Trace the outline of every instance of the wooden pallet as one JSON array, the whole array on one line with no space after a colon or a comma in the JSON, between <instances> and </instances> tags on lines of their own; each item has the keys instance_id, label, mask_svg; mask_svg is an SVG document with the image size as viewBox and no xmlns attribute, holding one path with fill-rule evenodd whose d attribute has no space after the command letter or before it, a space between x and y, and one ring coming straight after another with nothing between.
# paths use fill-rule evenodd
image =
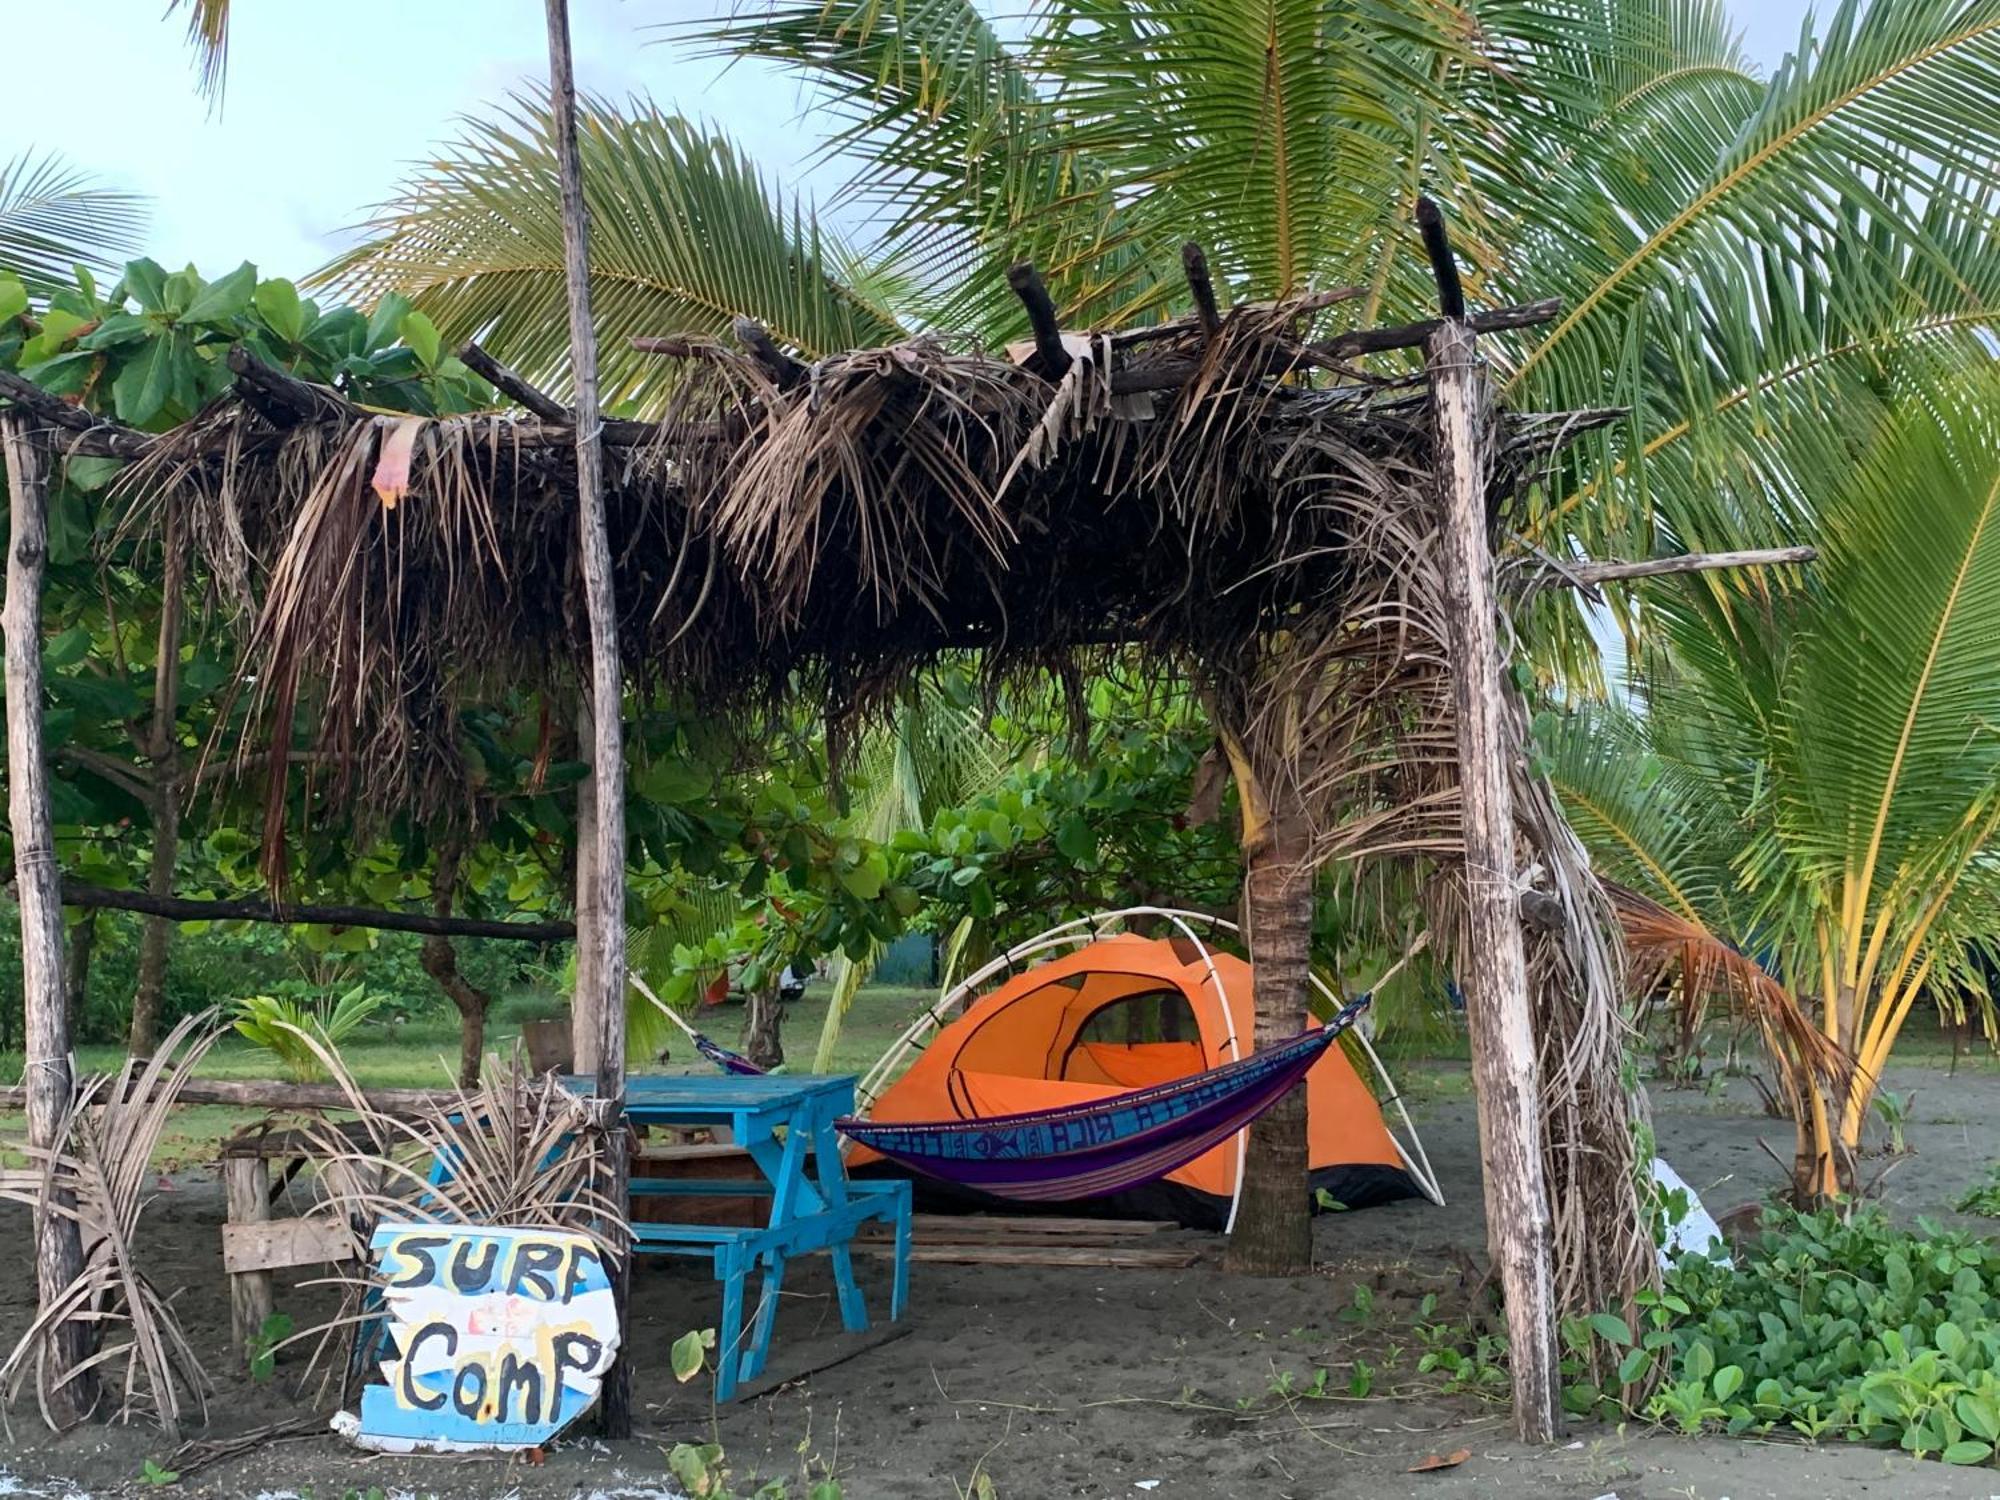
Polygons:
<instances>
[{"instance_id":1,"label":"wooden pallet","mask_svg":"<svg viewBox=\"0 0 2000 1500\"><path fill-rule=\"evenodd\" d=\"M911 1259L936 1263L1105 1268L1182 1268L1196 1263L1213 1248L1208 1240L1164 1239L1177 1226L1150 1221L1028 1216L919 1214L914 1217ZM856 1243L857 1250L870 1256L891 1253L890 1241L878 1234L864 1234Z\"/></svg>"},{"instance_id":2,"label":"wooden pallet","mask_svg":"<svg viewBox=\"0 0 2000 1500\"><path fill-rule=\"evenodd\" d=\"M1080 1246L1061 1243L917 1243L911 1245L911 1261L932 1263L1090 1268L1174 1269L1193 1266L1208 1254L1203 1246L1191 1244L1170 1248L1127 1246ZM892 1244L875 1240L856 1240L855 1252L879 1258L894 1255Z\"/></svg>"}]
</instances>

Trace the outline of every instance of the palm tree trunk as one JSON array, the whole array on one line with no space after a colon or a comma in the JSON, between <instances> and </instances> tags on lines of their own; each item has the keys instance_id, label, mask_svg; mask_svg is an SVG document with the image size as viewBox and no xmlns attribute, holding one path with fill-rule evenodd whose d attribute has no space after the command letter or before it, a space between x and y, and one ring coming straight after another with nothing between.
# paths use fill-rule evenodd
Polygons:
<instances>
[{"instance_id":1,"label":"palm tree trunk","mask_svg":"<svg viewBox=\"0 0 2000 1500\"><path fill-rule=\"evenodd\" d=\"M46 459L30 434L29 417L12 410L0 415L11 524L6 566L4 613L8 796L21 931L25 1032L24 1081L28 1143L38 1149L52 1148L72 1096L71 1047L63 980L63 939L58 866L53 836L42 717L41 608L46 552ZM34 1212L38 1307L50 1308L84 1269L80 1232L65 1190L57 1189ZM86 1369L45 1393L45 1410L60 1428L80 1422L96 1404L98 1384L95 1369ZM81 1366L95 1348L94 1324L71 1319L52 1331L52 1376Z\"/></svg>"},{"instance_id":2,"label":"palm tree trunk","mask_svg":"<svg viewBox=\"0 0 2000 1500\"><path fill-rule=\"evenodd\" d=\"M1305 1021L1314 896L1309 827L1303 809L1280 790L1288 781L1273 783L1273 808L1255 843L1247 849L1242 914L1252 961L1256 1049L1264 1049L1298 1033ZM1303 1274L1311 1269L1311 1229L1306 1094L1303 1085L1290 1092L1251 1126L1226 1264L1233 1273L1277 1276Z\"/></svg>"}]
</instances>

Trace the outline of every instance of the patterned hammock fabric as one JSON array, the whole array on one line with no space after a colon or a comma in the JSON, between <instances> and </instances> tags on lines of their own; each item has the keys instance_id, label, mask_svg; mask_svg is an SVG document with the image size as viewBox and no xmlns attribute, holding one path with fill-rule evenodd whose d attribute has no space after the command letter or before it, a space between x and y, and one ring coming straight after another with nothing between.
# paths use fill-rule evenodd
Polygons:
<instances>
[{"instance_id":1,"label":"patterned hammock fabric","mask_svg":"<svg viewBox=\"0 0 2000 1500\"><path fill-rule=\"evenodd\" d=\"M763 1076L766 1071L748 1059L714 1042L698 1032L690 1032L696 1050L705 1058L728 1073L740 1075Z\"/></svg>"},{"instance_id":2,"label":"patterned hammock fabric","mask_svg":"<svg viewBox=\"0 0 2000 1500\"><path fill-rule=\"evenodd\" d=\"M1191 1076L1083 1105L965 1120L884 1124L851 1117L835 1122L840 1132L915 1171L1001 1197L1027 1201L1063 1201L1115 1193L1162 1177L1236 1134L1284 1096L1367 1007L1372 997L1363 994L1323 1026L1241 1060Z\"/></svg>"}]
</instances>

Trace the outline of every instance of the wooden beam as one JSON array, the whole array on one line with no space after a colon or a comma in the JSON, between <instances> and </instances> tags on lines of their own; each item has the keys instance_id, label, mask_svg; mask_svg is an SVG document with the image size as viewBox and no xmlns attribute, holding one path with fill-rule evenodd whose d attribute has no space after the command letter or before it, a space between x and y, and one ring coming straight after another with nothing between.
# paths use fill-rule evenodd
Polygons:
<instances>
[{"instance_id":1,"label":"wooden beam","mask_svg":"<svg viewBox=\"0 0 2000 1500\"><path fill-rule=\"evenodd\" d=\"M302 1110L347 1110L353 1107L352 1097L340 1086L329 1083L295 1083L271 1080L230 1080L197 1077L184 1082L175 1092L176 1104L205 1104L271 1111ZM434 1108L450 1111L460 1109L464 1096L450 1089L369 1088L358 1091L372 1111L407 1118L422 1116ZM27 1085L0 1087L0 1109L15 1110L26 1106ZM106 1080L93 1102L104 1103L116 1084ZM244 1150L224 1151L225 1156L254 1154Z\"/></svg>"},{"instance_id":2,"label":"wooden beam","mask_svg":"<svg viewBox=\"0 0 2000 1500\"><path fill-rule=\"evenodd\" d=\"M545 0L549 51L551 123L559 170L571 363L575 388L579 553L590 648L591 777L594 795L588 874L595 889L577 894L579 976L573 1003L577 1066L594 1071L597 1097L614 1115L607 1150L606 1196L621 1203L628 1168L624 1139L614 1114L622 1109L625 1080L625 847L622 730L623 680L603 490L597 355L589 286L589 219L578 147L574 77L567 0ZM632 1433L630 1340L601 1382L599 1409L605 1436L620 1441ZM617 1317L625 1324L631 1262L629 1252L613 1257L609 1270Z\"/></svg>"},{"instance_id":3,"label":"wooden beam","mask_svg":"<svg viewBox=\"0 0 2000 1500\"><path fill-rule=\"evenodd\" d=\"M1499 1273L1508 1324L1516 1432L1524 1442L1541 1446L1554 1440L1558 1429L1556 1325L1551 1212L1543 1153L1539 1067L1518 895L1510 777L1521 748L1512 735L1497 627L1498 608L1486 510L1488 455L1484 450L1490 394L1467 321L1445 320L1427 345L1427 366L1433 399L1440 508L1440 551L1458 756L1467 901L1466 950L1458 955L1475 1083L1490 1254Z\"/></svg>"},{"instance_id":4,"label":"wooden beam","mask_svg":"<svg viewBox=\"0 0 2000 1500\"><path fill-rule=\"evenodd\" d=\"M152 445L154 437L110 420L95 417L12 371L0 370L0 394L44 423L73 435L63 446L64 451L81 455L130 459L142 456Z\"/></svg>"},{"instance_id":5,"label":"wooden beam","mask_svg":"<svg viewBox=\"0 0 2000 1500\"><path fill-rule=\"evenodd\" d=\"M352 422L367 415L329 388L309 383L267 364L245 345L235 344L226 352L227 367L237 375L237 389L278 426L291 426L303 422Z\"/></svg>"},{"instance_id":6,"label":"wooden beam","mask_svg":"<svg viewBox=\"0 0 2000 1500\"><path fill-rule=\"evenodd\" d=\"M64 938L44 739L41 610L47 546L47 456L32 436L32 417L19 409L0 413L0 435L9 499L10 529L0 626L4 626L8 799L21 935L25 1051L23 1088L29 1146L38 1150L53 1149L72 1098L71 1045L64 981ZM52 1307L83 1272L80 1230L64 1191L55 1190L55 1201L39 1205L35 1213L35 1271L39 1308ZM81 1422L96 1404L98 1381L93 1367L71 1377L45 1395L46 1411L59 1428ZM88 1359L96 1342L92 1323L70 1319L51 1333L53 1373L76 1368Z\"/></svg>"},{"instance_id":7,"label":"wooden beam","mask_svg":"<svg viewBox=\"0 0 2000 1500\"><path fill-rule=\"evenodd\" d=\"M1221 319L1203 248L1197 243L1190 241L1183 245L1182 259L1185 276L1189 286L1198 323L1205 338L1212 338L1220 327Z\"/></svg>"},{"instance_id":8,"label":"wooden beam","mask_svg":"<svg viewBox=\"0 0 2000 1500\"><path fill-rule=\"evenodd\" d=\"M1564 572L1579 582L1592 585L1616 581L1757 566L1806 564L1815 561L1819 554L1814 546L1797 546L1784 548L1685 554L1659 559L1589 562L1565 565Z\"/></svg>"},{"instance_id":9,"label":"wooden beam","mask_svg":"<svg viewBox=\"0 0 2000 1500\"><path fill-rule=\"evenodd\" d=\"M1315 350L1332 359L1344 359L1365 354L1424 346L1442 327L1445 320L1435 319L1409 324L1350 331L1313 346ZM1472 333L1494 332L1539 325L1560 316L1563 305L1559 297L1531 303L1471 313L1463 322Z\"/></svg>"},{"instance_id":10,"label":"wooden beam","mask_svg":"<svg viewBox=\"0 0 2000 1500\"><path fill-rule=\"evenodd\" d=\"M1019 262L1009 267L1006 274L1008 283L1025 308L1032 328L1041 375L1052 381L1061 379L1072 361L1062 342L1057 311L1037 269L1030 262Z\"/></svg>"},{"instance_id":11,"label":"wooden beam","mask_svg":"<svg viewBox=\"0 0 2000 1500\"><path fill-rule=\"evenodd\" d=\"M573 425L573 415L568 408L530 383L511 368L490 355L473 340L467 340L458 350L458 359L502 394L530 413L549 423Z\"/></svg>"},{"instance_id":12,"label":"wooden beam","mask_svg":"<svg viewBox=\"0 0 2000 1500\"><path fill-rule=\"evenodd\" d=\"M222 1228L224 1268L231 1276L346 1261L354 1257L354 1239L347 1226L325 1212L300 1217L264 1222L226 1222ZM237 1170L236 1161L225 1162L225 1174Z\"/></svg>"},{"instance_id":13,"label":"wooden beam","mask_svg":"<svg viewBox=\"0 0 2000 1500\"><path fill-rule=\"evenodd\" d=\"M739 316L732 320L732 332L737 340L783 391L792 389L804 380L808 373L807 367L780 349L766 328L751 318Z\"/></svg>"},{"instance_id":14,"label":"wooden beam","mask_svg":"<svg viewBox=\"0 0 2000 1500\"><path fill-rule=\"evenodd\" d=\"M521 922L452 917L351 906L278 903L270 897L199 899L155 895L145 891L112 889L64 879L61 888L61 904L78 908L123 910L184 922L242 920L270 924L301 924L412 932L437 936L491 938L541 943L570 940L576 935L575 924L567 921Z\"/></svg>"}]
</instances>

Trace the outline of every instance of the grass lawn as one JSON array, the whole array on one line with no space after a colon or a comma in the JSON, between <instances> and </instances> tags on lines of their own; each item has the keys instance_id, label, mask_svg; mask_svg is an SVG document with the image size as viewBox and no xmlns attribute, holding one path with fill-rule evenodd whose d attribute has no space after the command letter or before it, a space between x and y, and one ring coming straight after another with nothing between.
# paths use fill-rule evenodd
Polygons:
<instances>
[{"instance_id":1,"label":"grass lawn","mask_svg":"<svg viewBox=\"0 0 2000 1500\"><path fill-rule=\"evenodd\" d=\"M350 1040L342 1048L342 1057L363 1087L449 1087L456 1072L458 1036L455 1020L440 1018L397 1023ZM883 986L863 989L849 1012L830 1071L860 1073L874 1061L934 995L923 987ZM155 1159L166 1169L213 1159L215 1143L263 1115L263 1111L230 1106L192 1105L178 1107ZM791 1068L810 1068L829 999L829 987L821 982L786 1012L783 1033ZM261 1079L281 1076L271 1054L231 1034L209 1051L196 1076L223 1079ZM19 1111L0 1111L0 1166L24 1166L25 1121ZM724 1046L736 1046L743 1012L733 1004L706 1011L696 1022ZM113 1072L126 1060L122 1047L93 1044L77 1049L78 1067L85 1073ZM709 1071L685 1046L675 1046L667 1063L633 1061L633 1072ZM505 1055L516 1042L518 1027L495 1023L487 1034L488 1051Z\"/></svg>"}]
</instances>

